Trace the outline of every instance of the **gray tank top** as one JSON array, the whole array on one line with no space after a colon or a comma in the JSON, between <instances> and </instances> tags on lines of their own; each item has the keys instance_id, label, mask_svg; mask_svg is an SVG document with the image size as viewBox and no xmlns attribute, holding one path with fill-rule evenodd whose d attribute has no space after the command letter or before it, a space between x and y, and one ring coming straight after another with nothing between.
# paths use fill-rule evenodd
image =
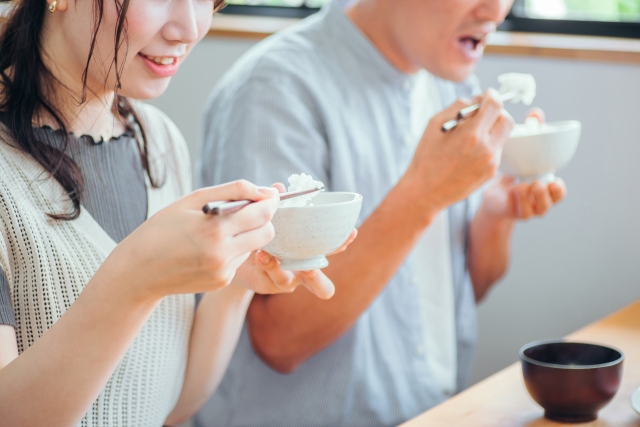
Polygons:
<instances>
[{"instance_id":1,"label":"gray tank top","mask_svg":"<svg viewBox=\"0 0 640 427\"><path fill-rule=\"evenodd\" d=\"M95 141L92 137L85 135L76 138L73 134L66 152L79 166L84 176L85 188L82 199L82 206L116 243L120 242L144 222L147 216L147 198L144 172L136 139L129 133L106 141ZM15 326L15 318L11 302L9 285L6 277L0 267L0 323ZM60 148L62 143L62 133L47 127L34 129L40 140L49 145Z\"/></svg>"}]
</instances>

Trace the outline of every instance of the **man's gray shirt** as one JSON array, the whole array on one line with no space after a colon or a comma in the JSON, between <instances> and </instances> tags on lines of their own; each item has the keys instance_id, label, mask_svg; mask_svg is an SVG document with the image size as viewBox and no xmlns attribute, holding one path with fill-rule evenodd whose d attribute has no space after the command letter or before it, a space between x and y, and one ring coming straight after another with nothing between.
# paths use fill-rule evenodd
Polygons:
<instances>
[{"instance_id":1,"label":"man's gray shirt","mask_svg":"<svg viewBox=\"0 0 640 427\"><path fill-rule=\"evenodd\" d=\"M411 77L392 66L335 4L329 4L318 14L289 29L260 43L231 68L215 89L204 116L204 139L199 157L198 178L202 187L242 178L264 185L285 181L290 174L304 172L325 183L328 190L357 192L365 196L359 223L367 219L403 175L412 159L414 145L405 143L409 130ZM437 384L426 363L418 291L412 282L413 268L407 260L350 331L300 366L294 373L283 375L269 368L254 352L245 328L227 372L217 392L196 417L197 427L248 426L394 426L442 402L447 397ZM474 295L466 267L468 228L478 194L449 208L457 335L457 390L463 389L468 383L476 341L476 312ZM461 84L437 81L443 104L448 106L458 97L472 97L478 86L474 80Z\"/></svg>"}]
</instances>

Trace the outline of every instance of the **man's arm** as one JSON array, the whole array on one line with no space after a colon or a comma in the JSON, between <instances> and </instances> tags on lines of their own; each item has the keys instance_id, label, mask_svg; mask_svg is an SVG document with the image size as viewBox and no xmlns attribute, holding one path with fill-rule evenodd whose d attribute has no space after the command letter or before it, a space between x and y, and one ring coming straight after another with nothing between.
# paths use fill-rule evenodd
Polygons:
<instances>
[{"instance_id":1,"label":"man's arm","mask_svg":"<svg viewBox=\"0 0 640 427\"><path fill-rule=\"evenodd\" d=\"M515 185L514 180L508 177L504 177L487 188L483 196L482 203L470 226L468 258L468 265L475 293L476 301L481 301L496 282L501 278L508 268L511 250L511 238L516 221L544 216L552 206L563 200L566 195L566 187L563 181L559 179L547 185L536 182L529 185L523 183ZM545 122L545 115L543 111L537 108L532 108L526 116L535 118L540 122Z\"/></svg>"},{"instance_id":2,"label":"man's arm","mask_svg":"<svg viewBox=\"0 0 640 427\"><path fill-rule=\"evenodd\" d=\"M506 271L509 263L512 232L517 221L546 215L550 208L555 204L563 200L566 194L566 187L563 181L559 179L547 185L536 182L529 184L522 183L515 185L513 179L508 177L504 177L487 188L484 194L482 203L470 226L468 257L468 265L475 293L476 301L482 300L490 289L503 275Z\"/></svg>"},{"instance_id":3,"label":"man's arm","mask_svg":"<svg viewBox=\"0 0 640 427\"><path fill-rule=\"evenodd\" d=\"M256 351L265 362L280 372L291 372L307 359L336 340L350 328L385 287L437 213L451 204L464 198L490 178L496 171L496 154L512 127L511 119L503 113L496 95L489 92L478 115L464 123L453 133L444 134L439 130L442 124L469 102L460 101L432 119L406 174L359 229L359 237L346 252L331 258L330 265L325 271L336 287L336 294L331 301L319 301L307 292L298 291L290 295L255 296L249 308L247 317L251 339Z\"/></svg>"}]
</instances>

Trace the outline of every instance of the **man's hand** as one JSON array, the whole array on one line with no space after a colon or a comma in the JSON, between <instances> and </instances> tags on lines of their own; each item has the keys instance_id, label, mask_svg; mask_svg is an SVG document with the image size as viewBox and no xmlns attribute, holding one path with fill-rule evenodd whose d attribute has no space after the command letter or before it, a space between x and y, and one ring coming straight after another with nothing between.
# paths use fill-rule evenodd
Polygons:
<instances>
[{"instance_id":1,"label":"man's hand","mask_svg":"<svg viewBox=\"0 0 640 427\"><path fill-rule=\"evenodd\" d=\"M472 101L460 100L432 118L414 155L412 162L403 178L405 186L417 202L423 204L419 207L429 216L433 216L439 211L467 197L495 175L498 165L500 152L513 126L513 120L504 109L498 93L490 88L483 97L473 100L481 103L481 107L475 115L467 119L450 132L445 133L441 131L442 124L456 115L460 109L472 104Z\"/></svg>"},{"instance_id":2,"label":"man's hand","mask_svg":"<svg viewBox=\"0 0 640 427\"><path fill-rule=\"evenodd\" d=\"M566 195L566 186L563 180L558 178L549 184L544 184L540 182L526 183L517 183L513 177L503 176L484 191L481 209L495 218L518 220L526 220L532 217L543 217L551 207L564 199Z\"/></svg>"},{"instance_id":3,"label":"man's hand","mask_svg":"<svg viewBox=\"0 0 640 427\"><path fill-rule=\"evenodd\" d=\"M543 217L551 207L564 199L567 191L564 181L558 178L554 181L547 184L539 182L527 183L516 183L515 178L503 176L484 191L482 209L493 216L505 219L526 220L532 217ZM527 113L527 118L536 118L541 124L545 119L545 114L541 109L535 108Z\"/></svg>"}]
</instances>

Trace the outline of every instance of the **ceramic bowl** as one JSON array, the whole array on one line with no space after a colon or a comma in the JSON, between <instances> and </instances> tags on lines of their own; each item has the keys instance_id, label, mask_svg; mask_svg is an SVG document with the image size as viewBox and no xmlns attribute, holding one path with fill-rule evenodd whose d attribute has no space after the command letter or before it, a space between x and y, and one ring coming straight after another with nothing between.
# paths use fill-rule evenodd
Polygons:
<instances>
[{"instance_id":1,"label":"ceramic bowl","mask_svg":"<svg viewBox=\"0 0 640 427\"><path fill-rule=\"evenodd\" d=\"M362 206L362 196L356 193L342 192L321 192L312 199L313 206L297 207L280 207L277 211L272 220L275 230L275 237L263 250L281 259L280 268L287 270L299 271L324 268L329 264L326 255L336 250L347 240L355 226Z\"/></svg>"},{"instance_id":2,"label":"ceramic bowl","mask_svg":"<svg viewBox=\"0 0 640 427\"><path fill-rule=\"evenodd\" d=\"M525 385L530 395L545 411L545 417L558 422L573 423L588 422L596 419L598 411L612 399L618 390L620 383L624 356L621 351L609 347L593 344L556 341L533 342L523 347L520 352Z\"/></svg>"},{"instance_id":3,"label":"ceramic bowl","mask_svg":"<svg viewBox=\"0 0 640 427\"><path fill-rule=\"evenodd\" d=\"M555 172L569 163L576 151L581 133L581 123L574 120L548 123L538 133L511 137L507 141L503 149L500 167L503 173L517 178L523 181L530 182L538 180L544 182L552 182L555 178Z\"/></svg>"}]
</instances>

